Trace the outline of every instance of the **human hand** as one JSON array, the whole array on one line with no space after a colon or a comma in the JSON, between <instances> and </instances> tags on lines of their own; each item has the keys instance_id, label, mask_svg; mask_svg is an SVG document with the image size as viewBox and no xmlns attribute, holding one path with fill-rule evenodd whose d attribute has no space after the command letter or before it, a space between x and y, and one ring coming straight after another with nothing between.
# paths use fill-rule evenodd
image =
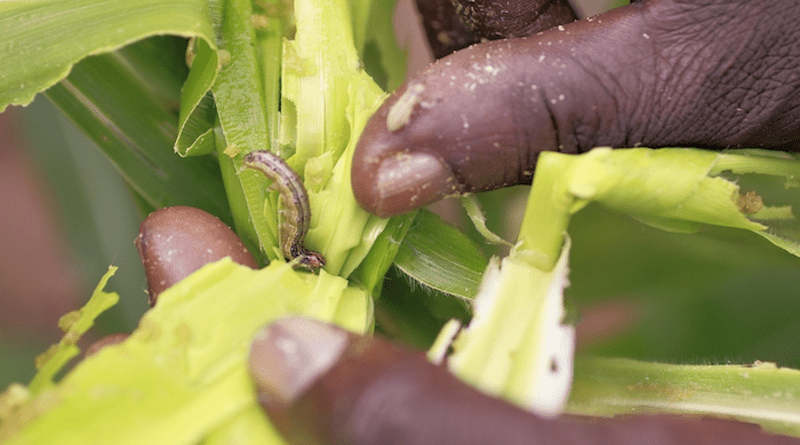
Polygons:
<instances>
[{"instance_id":1,"label":"human hand","mask_svg":"<svg viewBox=\"0 0 800 445\"><path fill-rule=\"evenodd\" d=\"M644 416L599 420L568 418L548 420L537 417L503 401L487 396L460 382L443 367L430 364L423 354L400 348L378 338L359 336L321 322L299 317L286 317L271 323L255 336L250 353L249 366L259 400L272 422L291 443L404 444L476 443L531 444L677 444L800 444L796 439L764 434L757 426L728 421L671 416ZM137 242L144 263L152 302L156 301L159 293L206 263L231 254L240 263L252 266L249 254L242 256L242 242L215 217L200 210L186 207L174 207L156 211L143 222ZM116 342L122 338L107 338L104 344Z\"/></svg>"},{"instance_id":2,"label":"human hand","mask_svg":"<svg viewBox=\"0 0 800 445\"><path fill-rule=\"evenodd\" d=\"M800 150L800 2L756 2L745 0L650 0L636 2L595 17L553 28L531 37L481 43L441 59L396 91L369 120L355 153L352 169L353 192L364 209L381 216L397 215L448 196L530 182L538 154L548 149L577 154L597 146L629 147L634 146L755 147Z\"/></svg>"},{"instance_id":3,"label":"human hand","mask_svg":"<svg viewBox=\"0 0 800 445\"><path fill-rule=\"evenodd\" d=\"M135 243L147 277L149 301L151 307L155 305L159 294L206 264L216 261L228 256L237 263L254 269L258 268L258 264L237 235L218 218L200 209L186 206L175 206L160 209L150 214L142 223Z\"/></svg>"},{"instance_id":4,"label":"human hand","mask_svg":"<svg viewBox=\"0 0 800 445\"><path fill-rule=\"evenodd\" d=\"M612 419L595 419L571 417L543 419L502 401L481 393L458 380L443 367L430 364L422 353L405 350L378 338L355 335L328 324L301 317L287 317L271 323L256 336L250 351L250 369L257 388L260 402L273 423L290 443L314 444L411 445L452 443L467 444L491 444L628 445L639 444L662 445L761 444L765 445L800 444L799 439L766 434L756 425L716 419L668 415L634 416Z\"/></svg>"},{"instance_id":5,"label":"human hand","mask_svg":"<svg viewBox=\"0 0 800 445\"><path fill-rule=\"evenodd\" d=\"M437 59L482 40L528 36L536 32L576 20L576 15L567 0L484 0L480 1L458 0L416 0L416 6L421 14L423 23L433 54Z\"/></svg>"},{"instance_id":6,"label":"human hand","mask_svg":"<svg viewBox=\"0 0 800 445\"><path fill-rule=\"evenodd\" d=\"M739 130L728 131L717 123L716 133L695 125L694 117L710 111L713 118L725 117L724 109L711 107L713 95L703 88L712 86L705 77L699 88L690 89L691 83L681 83L682 76L662 77L654 72L640 71L625 72L625 68L613 53L607 61L602 54L586 50L587 57L605 69L618 68L615 72L564 71L560 77L543 68L526 73L524 65L515 66L519 58L534 64L542 54L574 67L580 66L572 56L572 48L579 54L580 43L592 48L613 47L613 43L625 40L619 34L632 35L644 12L626 16L619 11L617 16L604 16L590 23L579 22L589 31L574 30L565 25L564 35L570 29L571 36L556 44L559 35L555 29L535 38L513 42L540 41L545 48L548 35L553 46L574 45L540 50L537 57L515 52L521 48L504 49L501 43L485 44L466 51L480 61L487 60L483 47L500 49L498 57L504 70L494 75L513 89L516 81L523 82L531 75L542 75L542 97L515 98L514 92L476 80L475 94L470 97L450 96L437 91L441 85L445 88L450 68L441 62L423 74L425 89L417 95L406 121L397 118L394 124L402 124L392 133L386 127L387 108L397 101L396 94L369 125L378 120L378 129L364 134L382 143L395 141L395 145L382 145L385 155L377 165L388 159L390 167L402 166L403 157L391 147L410 147L428 155L422 157L424 168L429 157L444 168L452 169L457 188L444 188L444 192L477 190L505 183L525 182L539 152L546 149L557 149L559 141L568 142L563 151L579 151L587 149L612 136L624 142L641 133L642 144L651 145L659 138L705 135L706 141L686 145L723 146L712 143L715 137L721 140L740 138L740 144L774 146L749 142L761 134L767 142L774 137L790 145L796 143L798 113L795 78L784 79L790 87L783 96L771 90L757 91L756 97L746 99L756 105L746 111L755 120L744 119L738 122ZM509 443L516 438L527 443L593 443L677 443L737 443L797 443L796 440L762 435L756 427L729 422L666 417L635 418L586 422L573 419L543 420L475 392L457 382L448 374L414 355L382 343L372 344L374 340L338 334L339 353L332 349L304 373L290 376L304 380L266 384L258 363L283 367L283 361L264 361L258 357L268 354L275 337L271 326L254 344L251 366L265 405L274 422L289 437L321 443L332 439L353 443L388 443L382 439L390 437L404 443L438 443L445 439L472 442ZM420 186L410 183L397 182L398 189L375 202L399 214L404 207L423 205L419 196L416 203L409 199L408 186ZM505 149L490 155L500 161L496 172L484 165L470 166L461 159L444 157L471 150L484 156L479 164L489 158L487 147L506 141ZM272 324L286 342L298 336L296 326L300 324L305 332L330 330L334 328L311 327L316 323L287 319ZM620 92L622 88L612 82L620 71L628 76L625 91L639 92L640 96L618 98L605 91L600 95L582 82L593 82L595 87L606 86L609 81ZM679 58L666 60L674 63L671 68L685 74L687 69L696 75L708 66L697 61ZM651 79L650 89L659 82L687 95L668 100L659 89L658 94L643 86ZM425 136L424 130L432 130L438 120L444 125L443 140L456 145L437 145L435 132ZM451 58L463 62L460 74L467 78L471 68L469 57L456 55ZM678 4L671 0L653 0L632 6L654 5ZM767 73L755 69L752 86L768 78ZM797 58L797 44L795 40L782 48L790 54ZM670 105L662 119L652 113L656 106ZM422 107L430 97L445 99L430 109ZM710 50L700 48L696 52L710 51L714 63L729 60ZM467 106L475 101L488 104L489 112ZM319 401L322 396L337 401L335 410ZM420 402L409 398L407 388L417 388ZM703 2L703 8L724 8L721 2ZM756 7L744 2L730 2L745 10ZM576 93L560 98L572 85L579 87ZM404 167L407 174L420 173L413 164ZM454 400L473 400L456 406L448 404ZM436 199L441 189L430 193L425 199ZM537 128L542 130L543 142L535 139ZM657 65L653 60L639 60L639 71L644 62ZM705 108L692 105L697 100L705 101ZM704 30L711 34L722 32L710 27ZM605 40L592 40L598 34L609 38ZM528 134L522 124L529 124L533 130ZM581 113L588 103L589 118ZM788 20L775 23L791 28ZM788 6L796 18L798 7ZM730 59L729 67L739 60L738 56ZM621 29L609 28L607 19ZM485 122L470 120L485 115ZM370 159L356 157L356 164ZM715 21L720 16L712 14L708 20ZM328 436L323 438L312 436L316 432ZM501 132L495 137L492 125ZM398 372L406 367L417 371ZM513 110L508 104L523 107ZM459 119L462 111L468 120ZM367 427L354 430L351 425ZM553 98L558 102L554 105L548 105ZM354 181L357 188L365 185ZM299 351L309 351L303 345ZM290 385L288 391L280 385ZM606 116L607 109L615 112ZM768 54L772 47L763 49ZM729 20L724 26L733 26Z\"/></svg>"}]
</instances>

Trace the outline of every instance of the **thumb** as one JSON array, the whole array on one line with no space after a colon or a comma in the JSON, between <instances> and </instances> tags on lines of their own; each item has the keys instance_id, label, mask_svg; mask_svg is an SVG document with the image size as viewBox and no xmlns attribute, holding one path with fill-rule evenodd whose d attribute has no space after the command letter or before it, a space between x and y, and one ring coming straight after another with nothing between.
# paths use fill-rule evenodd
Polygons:
<instances>
[{"instance_id":1,"label":"thumb","mask_svg":"<svg viewBox=\"0 0 800 445\"><path fill-rule=\"evenodd\" d=\"M536 431L537 422L543 421L511 405L478 392L457 380L443 368L429 363L423 353L413 353L376 338L355 335L328 324L300 317L287 317L272 323L257 335L251 347L249 363L260 401L273 423L291 443L328 444L406 444L477 443L537 444L546 436L546 430Z\"/></svg>"},{"instance_id":2,"label":"thumb","mask_svg":"<svg viewBox=\"0 0 800 445\"><path fill-rule=\"evenodd\" d=\"M597 146L697 146L722 148L736 145L771 147L795 144L800 136L800 77L796 74L800 53L800 2L784 2L653 0L633 3L588 20L562 25L528 38L494 41L476 45L439 60L392 95L368 122L356 149L352 169L353 194L364 208L380 216L392 216L452 195L487 190L520 183L530 183L537 156L542 151L582 152Z\"/></svg>"},{"instance_id":3,"label":"thumb","mask_svg":"<svg viewBox=\"0 0 800 445\"><path fill-rule=\"evenodd\" d=\"M359 336L321 322L299 317L287 317L271 323L257 335L251 347L249 364L261 404L273 423L290 442L308 444L413 445L450 443L469 444L494 444L629 445L647 443L652 445L705 444L799 444L800 440L764 434L756 425L719 420L671 416L640 416L599 420L566 418L547 420L523 411L512 405L479 392L462 383L443 368L429 363L421 353L413 353L376 338Z\"/></svg>"}]
</instances>

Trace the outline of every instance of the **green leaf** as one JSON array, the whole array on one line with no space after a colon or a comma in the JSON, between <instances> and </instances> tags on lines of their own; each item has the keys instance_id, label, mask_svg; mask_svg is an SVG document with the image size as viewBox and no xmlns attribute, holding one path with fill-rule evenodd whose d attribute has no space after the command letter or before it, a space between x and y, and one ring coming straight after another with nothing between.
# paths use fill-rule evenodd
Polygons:
<instances>
[{"instance_id":1,"label":"green leaf","mask_svg":"<svg viewBox=\"0 0 800 445\"><path fill-rule=\"evenodd\" d=\"M367 248L368 252L351 276L351 279L362 284L372 294L377 297L385 275L396 258L397 253L405 239L407 233L416 220L416 212L409 212L408 214L390 219L372 244L370 238L374 237L374 233L365 233L364 236L368 241L361 244L360 248ZM382 226L374 225L372 227L380 228Z\"/></svg>"},{"instance_id":2,"label":"green leaf","mask_svg":"<svg viewBox=\"0 0 800 445\"><path fill-rule=\"evenodd\" d=\"M405 81L406 73L406 52L398 47L395 37L393 21L396 0L351 0L350 5L355 45L364 64L365 69L381 88L387 91L393 91Z\"/></svg>"},{"instance_id":3,"label":"green leaf","mask_svg":"<svg viewBox=\"0 0 800 445\"><path fill-rule=\"evenodd\" d=\"M797 155L788 153L759 150L732 150L718 155L709 174L724 176L729 172L738 175L731 180L740 185L740 188L751 187L747 194L740 194L737 189L737 197L753 196L757 201L757 208L749 210L749 219L766 226L766 230L756 232L772 243L796 256L800 256L800 225L796 221L794 210L800 208L800 200L796 199L797 193L791 193L787 196L777 196L773 189L768 188L763 192L756 193L755 188L761 188L760 184L749 185L748 176L755 174L783 180L783 188L788 191L793 191L800 187L800 161ZM763 202L777 202L783 205L774 206L762 205ZM741 211L742 204L737 201Z\"/></svg>"},{"instance_id":4,"label":"green leaf","mask_svg":"<svg viewBox=\"0 0 800 445\"><path fill-rule=\"evenodd\" d=\"M108 281L115 273L118 268L111 266L108 271L100 280L88 302L79 310L68 313L61 317L59 321L59 326L65 334L61 341L36 359L39 371L29 385L30 396L35 396L53 384L55 375L73 358L78 354L79 350L76 344L82 335L92 327L96 318L102 313L117 303L120 295L103 291Z\"/></svg>"},{"instance_id":5,"label":"green leaf","mask_svg":"<svg viewBox=\"0 0 800 445\"><path fill-rule=\"evenodd\" d=\"M777 160L775 155L758 156L756 152L736 154L687 149L638 149L616 150L599 148L578 156L544 152L539 158L518 243L502 262L493 261L485 272L470 324L452 340L452 352L448 357L447 366L465 380L489 393L504 397L543 415L558 414L569 384L572 355L572 328L561 325L564 316L562 292L566 282L566 257L569 247L566 229L571 216L593 201L662 228L686 230L705 224L749 230L792 252L797 252L798 240L766 232L762 223L771 216L783 221L791 214L785 205L774 208L765 207L756 193L742 195L736 183L718 176L722 172L769 174L785 178L789 186L800 173L800 164L792 157ZM429 354L436 357L454 335L452 325L447 325Z\"/></svg>"},{"instance_id":6,"label":"green leaf","mask_svg":"<svg viewBox=\"0 0 800 445\"><path fill-rule=\"evenodd\" d=\"M108 157L135 191L154 209L170 205L190 205L204 209L230 224L231 218L217 164L212 158L204 157L183 160L171 150L177 133L176 102L170 102L160 95L164 88L143 75L142 60L147 57L160 57L158 48L145 41L134 45L123 52L90 57L75 65L69 77L46 91L47 97L79 127ZM170 95L176 98L177 90Z\"/></svg>"},{"instance_id":7,"label":"green leaf","mask_svg":"<svg viewBox=\"0 0 800 445\"><path fill-rule=\"evenodd\" d=\"M452 319L467 321L471 315L471 301L455 298L450 295L439 292L434 292L405 275L398 267L392 267L386 275L380 298L375 301L376 330L379 334L392 340L422 350L429 348L436 338L443 324Z\"/></svg>"},{"instance_id":8,"label":"green leaf","mask_svg":"<svg viewBox=\"0 0 800 445\"><path fill-rule=\"evenodd\" d=\"M195 40L194 48L190 48L192 55L191 69L182 90L179 120L179 129L177 139L175 143L175 151L182 156L192 156L212 153L216 146L214 142L212 131L216 120L216 109L210 89L216 79L219 62L216 51L206 40Z\"/></svg>"},{"instance_id":9,"label":"green leaf","mask_svg":"<svg viewBox=\"0 0 800 445\"><path fill-rule=\"evenodd\" d=\"M47 89L47 96L84 131L109 157L140 197L152 208L180 204L200 207L231 223L216 163L209 158L180 164L171 149L175 139L179 91L186 72L182 58L175 57L173 40L147 37L165 35L192 37L214 44L214 38L208 1L188 0L171 2L137 1L118 3L73 0L29 2L8 1L0 3L0 41L8 42L0 47L0 57L18 62L0 67L0 111L10 104L28 104L37 92ZM116 52L87 58L92 55L107 53L138 41L135 45Z\"/></svg>"},{"instance_id":10,"label":"green leaf","mask_svg":"<svg viewBox=\"0 0 800 445\"><path fill-rule=\"evenodd\" d=\"M350 185L350 162L357 138L370 114L378 107L385 95L362 69L354 45L348 3L304 0L295 3L296 32L293 40L284 41L282 51L279 42L289 16L278 7L270 8L271 3L259 4L265 15L251 9L249 2L226 2L220 34L220 50L227 55L221 58L222 67L212 89L224 139L217 134L216 146L234 215L237 230L249 246L258 246L269 259L281 259L277 230L278 224L294 224L279 221L277 192L267 191L268 182L260 173L241 169L242 155L254 150L268 150L280 154L303 179L308 192L312 216L306 243L310 248L321 252L327 260L325 271L347 277L354 271L369 253L387 222L369 215L356 204ZM382 261L360 278L373 288L390 264L394 251L385 242L380 250ZM207 119L194 133L205 139ZM182 119L193 112L182 110ZM193 104L202 88L198 87Z\"/></svg>"},{"instance_id":11,"label":"green leaf","mask_svg":"<svg viewBox=\"0 0 800 445\"><path fill-rule=\"evenodd\" d=\"M287 110L295 116L282 115L284 134L293 136L283 142L293 144L296 158L293 162L301 172L307 159L330 152L335 163L344 151L351 137L351 124L346 113L349 104L356 95L363 95L362 106L369 106L375 96L382 100L383 93L361 68L354 42L348 4L341 0L322 2L314 0L299 0L294 3L297 31L294 39L284 42L282 83L283 105L281 110ZM287 108L285 104L288 100L293 105ZM365 112L361 106L356 112L361 113ZM295 128L286 127L297 124ZM370 114L374 110L365 110Z\"/></svg>"},{"instance_id":12,"label":"green leaf","mask_svg":"<svg viewBox=\"0 0 800 445\"><path fill-rule=\"evenodd\" d=\"M505 240L490 230L486 225L486 214L481 203L478 199L477 195L473 194L468 194L461 197L460 200L465 209L477 232L488 242L495 244L502 244L510 247L512 244Z\"/></svg>"},{"instance_id":13,"label":"green leaf","mask_svg":"<svg viewBox=\"0 0 800 445\"><path fill-rule=\"evenodd\" d=\"M642 221L664 229L686 232L695 231L702 224L706 224L750 230L791 252L800 252L797 241L766 231L765 219L747 214L740 206L740 186L716 174L723 171L734 169L738 172L755 172L791 178L800 174L800 163L792 159L777 160L773 154L755 158L755 151L740 155L692 149L667 149L653 150L645 148L614 150L607 148L597 148L579 156L573 156L556 153L545 153L539 158L530 199L522 229L522 249L527 251L537 266L545 269L552 267L560 249L570 216L592 202L598 202L609 208L628 214ZM772 212L779 221L785 220L785 212ZM735 166L744 162L748 167Z\"/></svg>"},{"instance_id":14,"label":"green leaf","mask_svg":"<svg viewBox=\"0 0 800 445\"><path fill-rule=\"evenodd\" d=\"M609 416L645 413L669 413L716 416L755 423L774 433L800 436L800 400L797 389L800 385L800 371L778 367L774 364L757 362L749 365L680 365L652 363L623 359L585 357L576 360L574 385L567 409L568 413L587 416Z\"/></svg>"},{"instance_id":15,"label":"green leaf","mask_svg":"<svg viewBox=\"0 0 800 445\"><path fill-rule=\"evenodd\" d=\"M123 343L105 348L84 360L51 390L31 399L18 413L27 416L24 422L3 422L0 438L16 432L5 444L46 443L79 444L94 442L99 436L107 443L146 444L159 443L194 444L210 434L212 442L231 435L237 428L239 437L278 439L260 410L246 364L252 336L264 324L286 314L302 314L334 323L356 332L367 332L372 320L372 299L362 289L350 287L344 279L322 272L318 275L295 271L286 264L276 262L259 271L235 264L228 258L205 266L182 281L160 294L158 304L143 317L137 330Z\"/></svg>"},{"instance_id":16,"label":"green leaf","mask_svg":"<svg viewBox=\"0 0 800 445\"><path fill-rule=\"evenodd\" d=\"M228 190L228 196L240 202L233 207L236 230L249 246L257 246L270 259L280 259L274 248L279 247L275 229L277 216L275 193L268 202L267 181L260 173L247 170L240 172L243 155L254 150L274 150L272 140L277 136L269 133L268 121L278 112L278 103L266 104L263 88L269 87L261 84L259 61L254 44L255 32L250 21L253 12L250 0L233 0L225 2L219 48L226 53L220 71L212 88L219 120L225 139L217 139L216 148ZM276 39L280 40L280 35L275 35Z\"/></svg>"},{"instance_id":17,"label":"green leaf","mask_svg":"<svg viewBox=\"0 0 800 445\"><path fill-rule=\"evenodd\" d=\"M311 226L307 238L307 246L324 254L327 260L326 271L347 277L363 262L388 221L376 218L359 207L352 193L350 167L357 140L368 118L384 99L385 94L363 69L353 42L352 23L349 14L351 4L342 0L328 1L304 0L295 2L295 12L297 31L294 39L284 43L283 59L281 121L281 149L294 154L287 160L303 177L309 196L312 212ZM391 244L382 244L386 248L378 257L385 255L381 268L392 258ZM377 277L361 278L375 284Z\"/></svg>"},{"instance_id":18,"label":"green leaf","mask_svg":"<svg viewBox=\"0 0 800 445\"><path fill-rule=\"evenodd\" d=\"M241 185L237 169L233 159L223 153L218 159L231 212L234 216L234 226L237 233L249 250L258 260L262 264L267 262L253 224L248 221L249 210L248 202ZM272 219L266 219L267 229L271 240L275 240L269 245L276 247L278 238L276 222ZM216 147L225 147L226 143L221 126L216 126L213 130L214 141ZM271 257L276 257L280 256L273 251ZM273 206L275 201L269 201Z\"/></svg>"},{"instance_id":19,"label":"green leaf","mask_svg":"<svg viewBox=\"0 0 800 445\"><path fill-rule=\"evenodd\" d=\"M465 299L473 299L477 293L483 272L488 263L477 245L459 230L443 221L440 217L427 210L420 210L398 251L394 260L396 265L407 275L427 287Z\"/></svg>"},{"instance_id":20,"label":"green leaf","mask_svg":"<svg viewBox=\"0 0 800 445\"><path fill-rule=\"evenodd\" d=\"M208 2L203 0L178 0L174 1L134 0L123 2L106 2L79 0L48 0L35 2L19 1L0 2L0 43L0 56L3 60L16 62L3 64L0 68L0 112L9 105L26 105L33 99L34 95L52 86L67 76L74 64L89 55L105 53L149 36L170 34L188 37L198 36L213 42L213 31L210 25Z\"/></svg>"}]
</instances>

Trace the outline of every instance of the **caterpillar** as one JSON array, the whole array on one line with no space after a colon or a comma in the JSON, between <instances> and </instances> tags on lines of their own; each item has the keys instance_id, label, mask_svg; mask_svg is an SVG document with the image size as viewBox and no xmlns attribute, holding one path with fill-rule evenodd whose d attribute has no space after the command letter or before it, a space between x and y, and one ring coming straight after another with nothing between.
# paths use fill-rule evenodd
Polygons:
<instances>
[{"instance_id":1,"label":"caterpillar","mask_svg":"<svg viewBox=\"0 0 800 445\"><path fill-rule=\"evenodd\" d=\"M326 259L319 253L305 249L303 242L309 228L311 214L308 196L302 181L297 175L285 162L282 158L268 151L253 151L245 155L242 167L261 171L265 176L273 181L273 185L279 192L278 226L280 247L285 258L289 261L297 259L296 267L300 267L312 270L318 269L326 264Z\"/></svg>"}]
</instances>

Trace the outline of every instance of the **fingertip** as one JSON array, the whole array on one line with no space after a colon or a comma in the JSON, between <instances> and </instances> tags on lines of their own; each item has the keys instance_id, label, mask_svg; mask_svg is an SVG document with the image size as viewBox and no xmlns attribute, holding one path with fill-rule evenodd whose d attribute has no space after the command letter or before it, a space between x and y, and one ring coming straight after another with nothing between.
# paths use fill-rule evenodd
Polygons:
<instances>
[{"instance_id":1,"label":"fingertip","mask_svg":"<svg viewBox=\"0 0 800 445\"><path fill-rule=\"evenodd\" d=\"M151 307L155 304L157 298L160 293L206 264L229 256L236 262L251 268L258 268L258 264L243 243L233 231L215 216L200 209L187 206L173 206L160 209L152 213L142 222L138 236L134 241L145 270Z\"/></svg>"},{"instance_id":2,"label":"fingertip","mask_svg":"<svg viewBox=\"0 0 800 445\"><path fill-rule=\"evenodd\" d=\"M368 211L381 217L389 217L398 215L458 193L459 185L448 166L435 156L427 153L407 153L399 152L386 157L376 167L374 172L367 181L354 182L354 192L360 204Z\"/></svg>"},{"instance_id":3,"label":"fingertip","mask_svg":"<svg viewBox=\"0 0 800 445\"><path fill-rule=\"evenodd\" d=\"M445 184L455 182L452 173L441 159L435 156L436 151L427 135L417 129L421 111L418 106L425 88L421 83L404 84L389 97L369 120L356 146L351 173L351 179L354 195L357 201L365 210L382 217L388 217L398 215L443 197Z\"/></svg>"},{"instance_id":4,"label":"fingertip","mask_svg":"<svg viewBox=\"0 0 800 445\"><path fill-rule=\"evenodd\" d=\"M517 70L499 61L496 66L486 57L487 49L471 48L440 60L392 94L369 120L362 133L354 154L351 175L353 191L357 201L365 210L383 217L397 215L434 202L446 197L468 192L487 190L521 182L521 172L529 170L527 148L517 128L513 100Z\"/></svg>"},{"instance_id":5,"label":"fingertip","mask_svg":"<svg viewBox=\"0 0 800 445\"><path fill-rule=\"evenodd\" d=\"M251 344L248 366L260 397L268 400L271 404L290 405L321 376L333 366L349 344L348 333L331 325L315 320L298 316L288 316L272 322L256 334Z\"/></svg>"}]
</instances>

